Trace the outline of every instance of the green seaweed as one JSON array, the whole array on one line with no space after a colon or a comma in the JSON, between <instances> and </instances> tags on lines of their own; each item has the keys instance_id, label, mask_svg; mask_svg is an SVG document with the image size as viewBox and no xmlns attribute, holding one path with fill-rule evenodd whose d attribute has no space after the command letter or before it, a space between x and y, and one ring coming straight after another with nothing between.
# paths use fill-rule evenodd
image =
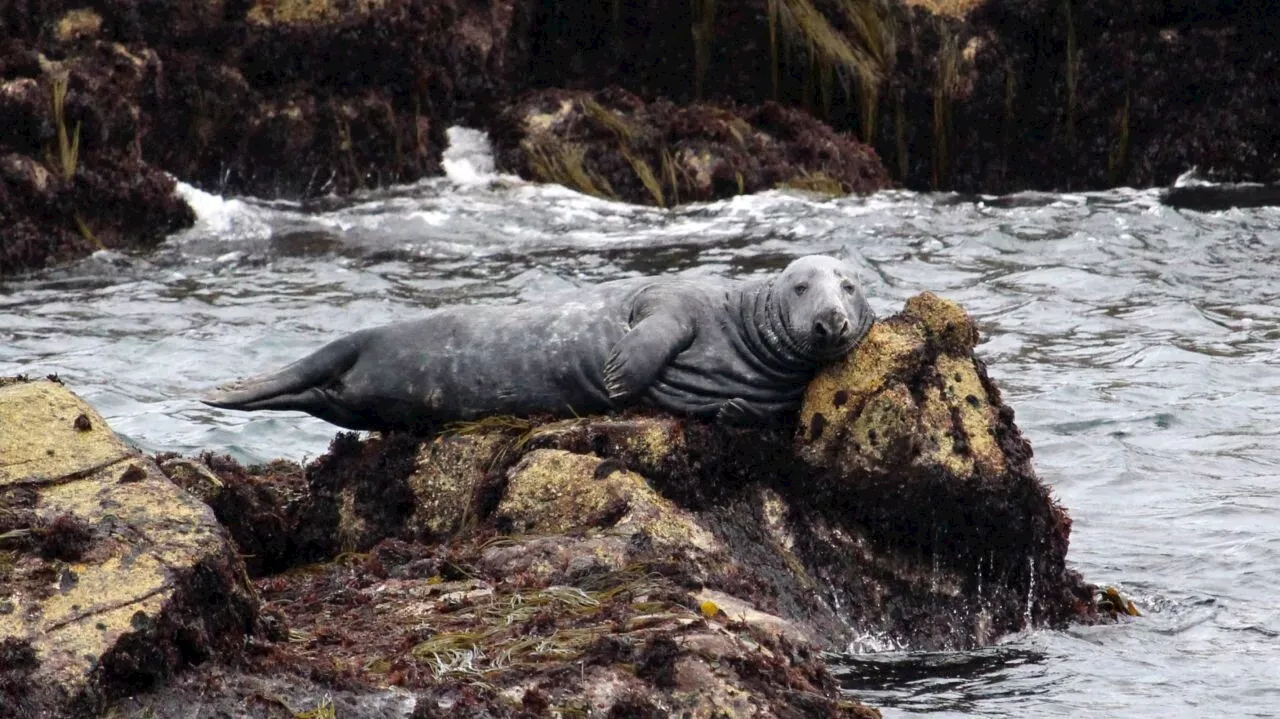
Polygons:
<instances>
[{"instance_id":1,"label":"green seaweed","mask_svg":"<svg viewBox=\"0 0 1280 719\"><path fill-rule=\"evenodd\" d=\"M580 145L572 143L562 143L549 138L537 140L525 139L521 144L534 175L543 182L560 184L587 194L607 199L615 200L619 198L606 180L585 166L585 149Z\"/></svg>"},{"instance_id":2,"label":"green seaweed","mask_svg":"<svg viewBox=\"0 0 1280 719\"><path fill-rule=\"evenodd\" d=\"M54 153L50 152L49 164L61 179L68 182L75 177L78 163L81 124L77 122L74 130L69 136L65 114L65 102L69 87L69 74L62 73L53 76L51 89L53 118L56 128L56 159L53 157Z\"/></svg>"}]
</instances>

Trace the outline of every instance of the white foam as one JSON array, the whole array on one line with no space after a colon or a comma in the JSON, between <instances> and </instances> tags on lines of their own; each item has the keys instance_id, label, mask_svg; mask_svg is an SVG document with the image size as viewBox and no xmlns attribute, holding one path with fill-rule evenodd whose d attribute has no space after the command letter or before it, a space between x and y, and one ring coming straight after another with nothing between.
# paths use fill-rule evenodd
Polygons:
<instances>
[{"instance_id":1,"label":"white foam","mask_svg":"<svg viewBox=\"0 0 1280 719\"><path fill-rule=\"evenodd\" d=\"M263 210L238 199L230 199L207 192L183 182L177 182L177 192L192 208L196 216L196 222L193 227L180 234L190 236L202 236L213 235L225 239L262 239L270 236L272 230L262 215Z\"/></svg>"},{"instance_id":2,"label":"white foam","mask_svg":"<svg viewBox=\"0 0 1280 719\"><path fill-rule=\"evenodd\" d=\"M497 178L492 150L487 134L480 130L456 126L452 126L445 131L450 145L443 151L442 165L448 179L457 184L464 185L484 184Z\"/></svg>"},{"instance_id":3,"label":"white foam","mask_svg":"<svg viewBox=\"0 0 1280 719\"><path fill-rule=\"evenodd\" d=\"M851 639L845 650L844 654L874 654L905 651L909 648L906 643L887 634L865 632Z\"/></svg>"}]
</instances>

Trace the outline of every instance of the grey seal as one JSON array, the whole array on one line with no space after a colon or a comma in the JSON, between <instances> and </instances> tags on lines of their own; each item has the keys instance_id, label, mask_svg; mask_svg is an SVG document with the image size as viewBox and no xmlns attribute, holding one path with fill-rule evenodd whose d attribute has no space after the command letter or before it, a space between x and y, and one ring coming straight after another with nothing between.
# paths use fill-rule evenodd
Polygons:
<instances>
[{"instance_id":1,"label":"grey seal","mask_svg":"<svg viewBox=\"0 0 1280 719\"><path fill-rule=\"evenodd\" d=\"M805 388L820 366L851 351L876 319L848 265L828 256L807 256L792 261L781 273L765 278L731 281L652 277L611 281L532 303L509 306L456 306L434 310L421 319L362 330L334 341L279 371L226 385L201 399L210 406L241 410L299 410L348 429L433 431L448 423L491 415L550 415L563 417L604 412L644 402L670 412L739 425L773 423L799 408Z\"/></svg>"}]
</instances>

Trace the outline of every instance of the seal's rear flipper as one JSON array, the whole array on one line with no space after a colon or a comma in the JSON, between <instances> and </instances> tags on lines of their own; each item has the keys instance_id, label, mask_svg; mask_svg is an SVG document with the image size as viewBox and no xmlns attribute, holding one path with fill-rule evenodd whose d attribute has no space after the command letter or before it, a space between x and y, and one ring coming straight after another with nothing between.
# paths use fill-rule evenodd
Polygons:
<instances>
[{"instance_id":1,"label":"seal's rear flipper","mask_svg":"<svg viewBox=\"0 0 1280 719\"><path fill-rule=\"evenodd\" d=\"M314 353L275 372L231 383L208 393L199 400L205 404L215 407L248 411L261 410L298 410L311 412L329 405L320 388L329 384L346 372L354 365L359 356L358 344L349 337L332 342Z\"/></svg>"}]
</instances>

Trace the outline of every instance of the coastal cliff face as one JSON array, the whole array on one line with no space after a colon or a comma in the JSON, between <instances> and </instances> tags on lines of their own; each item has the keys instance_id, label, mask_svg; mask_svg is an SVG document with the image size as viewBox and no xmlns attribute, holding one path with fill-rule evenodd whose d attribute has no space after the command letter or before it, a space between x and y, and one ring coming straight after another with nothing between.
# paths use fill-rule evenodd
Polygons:
<instances>
[{"instance_id":1,"label":"coastal cliff face","mask_svg":"<svg viewBox=\"0 0 1280 719\"><path fill-rule=\"evenodd\" d=\"M195 701L232 710L264 694L284 696L295 713L329 695L353 712L395 716L446 716L468 706L482 716L795 716L876 716L876 712L841 694L820 655L862 641L927 650L978 648L1030 627L1061 627L1119 610L1066 565L1071 519L1032 470L1030 448L973 349L978 332L962 308L925 292L873 328L855 351L813 380L795 424L775 429L732 428L639 409L615 415L555 421L489 417L432 437L337 435L329 452L304 467L284 461L249 469L216 455L140 457L126 448L82 401L54 382L11 381L0 387L0 450L20 461L0 466L1 586L0 701L54 714L110 709L118 716L169 716ZM20 689L34 682L49 689L29 696Z\"/></svg>"},{"instance_id":2,"label":"coastal cliff face","mask_svg":"<svg viewBox=\"0 0 1280 719\"><path fill-rule=\"evenodd\" d=\"M1274 38L1280 15L1264 2L1119 3L1112 0L998 0L949 2L885 0L748 0L742 3L403 0L250 2L219 0L174 5L138 0L86 3L5 0L0 7L0 229L0 276L75 258L99 248L146 249L193 220L190 209L173 194L173 177L212 192L298 198L404 182L439 173L446 127L460 123L492 132L501 169L626 201L668 205L784 186L839 194L894 186L987 193L1162 185L1196 165L1212 180L1271 181L1280 165L1271 110L1280 99Z\"/></svg>"}]
</instances>

